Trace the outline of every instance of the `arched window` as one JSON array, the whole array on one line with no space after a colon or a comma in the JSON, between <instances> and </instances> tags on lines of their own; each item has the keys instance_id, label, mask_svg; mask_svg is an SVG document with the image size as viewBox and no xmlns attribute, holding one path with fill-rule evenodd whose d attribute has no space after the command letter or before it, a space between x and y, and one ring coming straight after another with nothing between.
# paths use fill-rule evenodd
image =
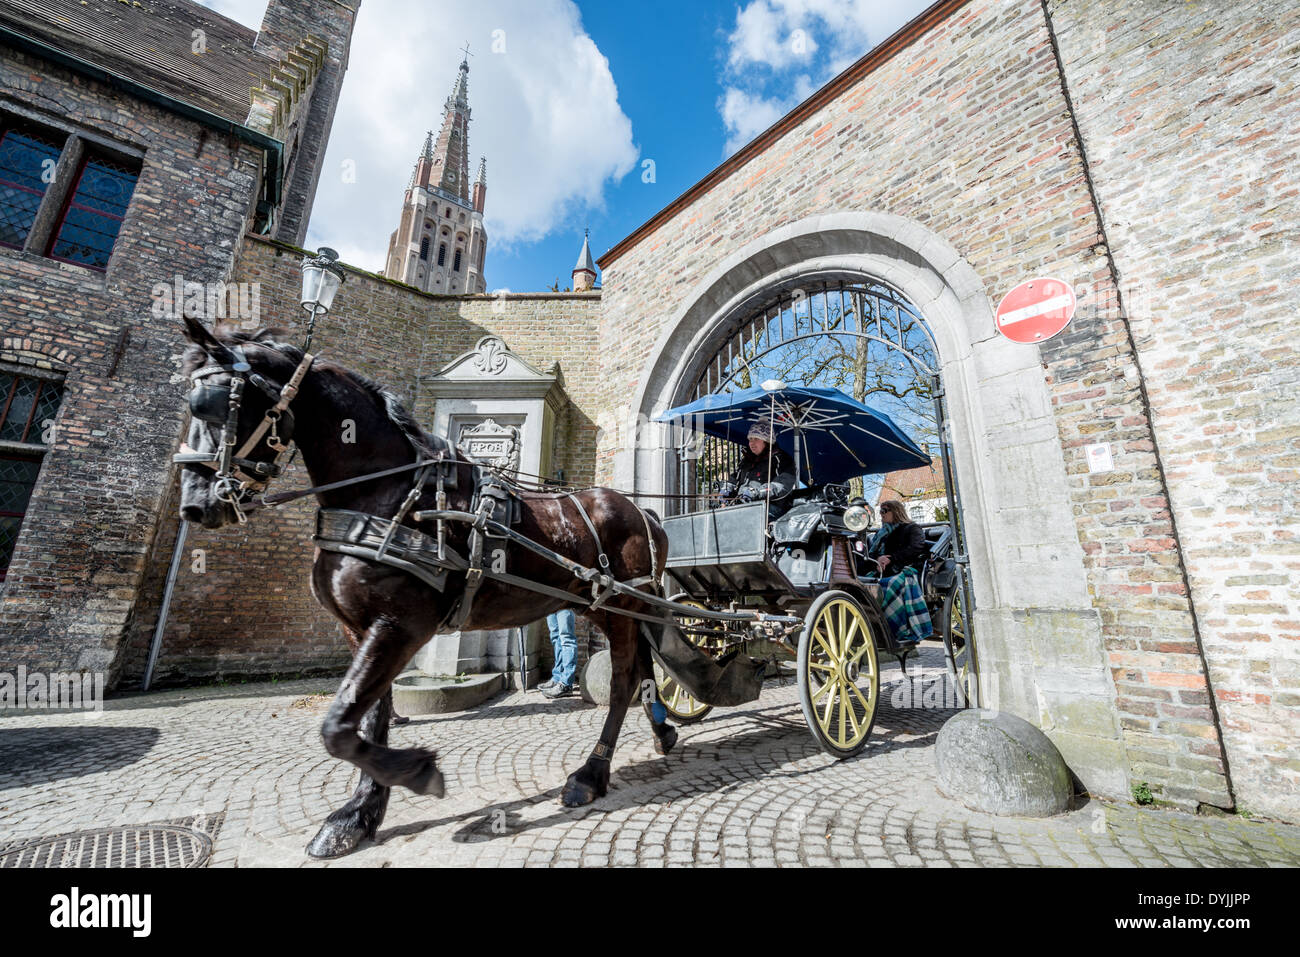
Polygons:
<instances>
[{"instance_id":1,"label":"arched window","mask_svg":"<svg viewBox=\"0 0 1300 957\"><path fill-rule=\"evenodd\" d=\"M457 272L461 271L461 250L457 249L455 253L453 266L453 270Z\"/></svg>"},{"instance_id":2,"label":"arched window","mask_svg":"<svg viewBox=\"0 0 1300 957\"><path fill-rule=\"evenodd\" d=\"M767 301L744 309L719 325L710 340L711 348L699 350L691 375L695 383L682 382L681 404L709 395L748 389L770 379L792 384L834 388L890 416L895 424L923 449L936 444L942 431L935 402L938 364L936 346L919 310L891 286L873 279L807 276L789 280L772 290ZM706 492L712 482L735 471L742 454L741 444L706 437L698 444L679 450L677 484L686 493ZM864 486L860 484L854 494L865 494Z\"/></svg>"},{"instance_id":3,"label":"arched window","mask_svg":"<svg viewBox=\"0 0 1300 957\"><path fill-rule=\"evenodd\" d=\"M429 254L429 238L425 237L421 241L419 259L427 261Z\"/></svg>"},{"instance_id":4,"label":"arched window","mask_svg":"<svg viewBox=\"0 0 1300 957\"><path fill-rule=\"evenodd\" d=\"M440 267L445 265L445 260L447 247L445 243L441 243L438 253L437 264Z\"/></svg>"}]
</instances>

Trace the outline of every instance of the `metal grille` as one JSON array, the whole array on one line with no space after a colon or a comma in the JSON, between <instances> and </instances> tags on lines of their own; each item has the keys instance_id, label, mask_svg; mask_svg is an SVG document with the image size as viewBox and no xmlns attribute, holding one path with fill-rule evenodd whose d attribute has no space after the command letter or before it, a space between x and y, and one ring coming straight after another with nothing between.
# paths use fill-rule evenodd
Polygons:
<instances>
[{"instance_id":1,"label":"metal grille","mask_svg":"<svg viewBox=\"0 0 1300 957\"><path fill-rule=\"evenodd\" d=\"M17 843L0 848L0 868L201 868L211 855L213 839L221 823L222 815L210 815L185 821L88 830Z\"/></svg>"},{"instance_id":2,"label":"metal grille","mask_svg":"<svg viewBox=\"0 0 1300 957\"><path fill-rule=\"evenodd\" d=\"M912 398L916 408L929 409L937 379L937 349L917 309L893 288L878 282L804 280L775 294L765 305L743 314L699 373L693 392L682 402L696 400L710 394L747 389L773 377L791 384L835 387L860 400L883 389ZM680 436L678 481L681 492L703 495L737 468L744 451L738 444L686 433ZM930 414L921 413L928 430L938 431ZM881 409L897 419L900 407ZM702 498L693 507L706 507ZM911 422L899 421L906 431Z\"/></svg>"},{"instance_id":3,"label":"metal grille","mask_svg":"<svg viewBox=\"0 0 1300 957\"><path fill-rule=\"evenodd\" d=\"M61 147L50 139L32 132L10 128L0 133L0 244L21 249L27 238L61 152Z\"/></svg>"},{"instance_id":4,"label":"metal grille","mask_svg":"<svg viewBox=\"0 0 1300 957\"><path fill-rule=\"evenodd\" d=\"M75 189L68 202L48 252L51 257L101 270L105 269L133 193L138 173L118 163L102 158L88 158L84 163Z\"/></svg>"},{"instance_id":5,"label":"metal grille","mask_svg":"<svg viewBox=\"0 0 1300 957\"><path fill-rule=\"evenodd\" d=\"M59 406L62 391L60 383L0 371L0 440L44 445L44 435L47 424L52 422Z\"/></svg>"}]
</instances>

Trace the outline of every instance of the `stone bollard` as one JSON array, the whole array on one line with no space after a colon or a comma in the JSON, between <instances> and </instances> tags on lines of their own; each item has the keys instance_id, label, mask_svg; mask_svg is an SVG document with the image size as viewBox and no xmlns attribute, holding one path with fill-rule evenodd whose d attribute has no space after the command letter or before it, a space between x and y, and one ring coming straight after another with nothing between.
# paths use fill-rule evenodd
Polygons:
<instances>
[{"instance_id":1,"label":"stone bollard","mask_svg":"<svg viewBox=\"0 0 1300 957\"><path fill-rule=\"evenodd\" d=\"M612 661L610 652L606 649L598 652L590 657L579 676L579 687L582 698L589 703L604 707L609 707L610 688L612 677Z\"/></svg>"},{"instance_id":2,"label":"stone bollard","mask_svg":"<svg viewBox=\"0 0 1300 957\"><path fill-rule=\"evenodd\" d=\"M1068 811L1073 793L1071 775L1061 754L1044 733L1027 721L1006 712L967 709L948 720L939 733L935 753L939 791L973 809L996 815L1047 817Z\"/></svg>"}]
</instances>

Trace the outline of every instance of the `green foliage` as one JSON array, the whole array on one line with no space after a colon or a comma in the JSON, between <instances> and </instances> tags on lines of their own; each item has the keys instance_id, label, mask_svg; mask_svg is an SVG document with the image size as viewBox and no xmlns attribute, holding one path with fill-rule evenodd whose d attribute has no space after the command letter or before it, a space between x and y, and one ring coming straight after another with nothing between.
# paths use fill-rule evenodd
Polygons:
<instances>
[{"instance_id":1,"label":"green foliage","mask_svg":"<svg viewBox=\"0 0 1300 957\"><path fill-rule=\"evenodd\" d=\"M1137 804L1145 806L1150 805L1155 801L1150 787L1146 781L1132 784L1131 791L1134 799Z\"/></svg>"}]
</instances>

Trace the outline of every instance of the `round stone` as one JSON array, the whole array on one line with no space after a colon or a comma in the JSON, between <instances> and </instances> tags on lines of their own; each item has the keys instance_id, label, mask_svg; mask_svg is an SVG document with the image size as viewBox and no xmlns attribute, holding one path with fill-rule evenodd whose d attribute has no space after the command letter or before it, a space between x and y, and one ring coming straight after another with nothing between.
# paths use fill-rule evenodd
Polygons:
<instances>
[{"instance_id":1,"label":"round stone","mask_svg":"<svg viewBox=\"0 0 1300 957\"><path fill-rule=\"evenodd\" d=\"M579 687L582 698L588 702L603 707L609 706L612 671L612 660L609 650L602 650L591 656L582 670L579 679Z\"/></svg>"},{"instance_id":2,"label":"round stone","mask_svg":"<svg viewBox=\"0 0 1300 957\"><path fill-rule=\"evenodd\" d=\"M1027 817L1046 817L1068 811L1073 793L1070 771L1058 750L1041 730L1010 713L968 709L946 721L938 736L935 754L939 790L970 808L991 814Z\"/></svg>"}]
</instances>

